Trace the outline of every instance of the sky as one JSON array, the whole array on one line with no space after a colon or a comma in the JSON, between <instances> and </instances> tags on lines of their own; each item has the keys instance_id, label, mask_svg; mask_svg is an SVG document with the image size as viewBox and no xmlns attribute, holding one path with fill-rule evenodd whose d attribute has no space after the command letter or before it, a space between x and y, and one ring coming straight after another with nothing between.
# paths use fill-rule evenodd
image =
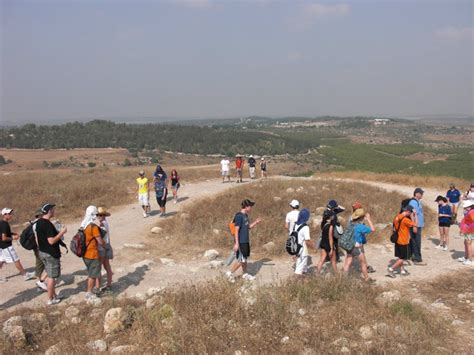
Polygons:
<instances>
[{"instance_id":1,"label":"sky","mask_svg":"<svg viewBox=\"0 0 474 355\"><path fill-rule=\"evenodd\" d=\"M365 116L474 115L473 108L473 1L423 1L411 0L389 1L284 1L258 0L252 1L178 0L148 1L98 0L44 1L0 0L1 122L27 123L48 120L86 120L100 118L124 118L132 122L145 117L178 119L244 117L254 115L277 117L290 116Z\"/></svg>"}]
</instances>

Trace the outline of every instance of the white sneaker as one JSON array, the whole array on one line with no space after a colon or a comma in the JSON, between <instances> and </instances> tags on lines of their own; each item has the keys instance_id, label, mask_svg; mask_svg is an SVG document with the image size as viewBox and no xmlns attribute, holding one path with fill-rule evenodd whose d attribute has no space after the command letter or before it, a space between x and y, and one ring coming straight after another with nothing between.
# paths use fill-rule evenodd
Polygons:
<instances>
[{"instance_id":1,"label":"white sneaker","mask_svg":"<svg viewBox=\"0 0 474 355\"><path fill-rule=\"evenodd\" d=\"M177 204L177 200L174 200L174 204Z\"/></svg>"},{"instance_id":2,"label":"white sneaker","mask_svg":"<svg viewBox=\"0 0 474 355\"><path fill-rule=\"evenodd\" d=\"M4 283L8 281L5 277L0 277L0 283Z\"/></svg>"},{"instance_id":3,"label":"white sneaker","mask_svg":"<svg viewBox=\"0 0 474 355\"><path fill-rule=\"evenodd\" d=\"M97 298L97 297L94 293L90 292L87 292L85 296L85 299L86 301Z\"/></svg>"},{"instance_id":4,"label":"white sneaker","mask_svg":"<svg viewBox=\"0 0 474 355\"><path fill-rule=\"evenodd\" d=\"M148 216L146 212L144 212L143 215L144 218L147 218Z\"/></svg>"},{"instance_id":5,"label":"white sneaker","mask_svg":"<svg viewBox=\"0 0 474 355\"><path fill-rule=\"evenodd\" d=\"M463 264L463 265L467 265L470 266L474 265L474 262L471 260L468 259L464 261Z\"/></svg>"},{"instance_id":6,"label":"white sneaker","mask_svg":"<svg viewBox=\"0 0 474 355\"><path fill-rule=\"evenodd\" d=\"M39 289L43 291L47 291L47 286L44 282L40 281L37 281L36 284Z\"/></svg>"},{"instance_id":7,"label":"white sneaker","mask_svg":"<svg viewBox=\"0 0 474 355\"><path fill-rule=\"evenodd\" d=\"M443 251L448 251L448 247L446 246L444 246L443 249Z\"/></svg>"},{"instance_id":8,"label":"white sneaker","mask_svg":"<svg viewBox=\"0 0 474 355\"><path fill-rule=\"evenodd\" d=\"M437 249L441 249L444 247L440 244L439 244L434 248Z\"/></svg>"},{"instance_id":9,"label":"white sneaker","mask_svg":"<svg viewBox=\"0 0 474 355\"><path fill-rule=\"evenodd\" d=\"M457 259L459 263L460 262L465 262L467 259L465 257L461 257Z\"/></svg>"},{"instance_id":10,"label":"white sneaker","mask_svg":"<svg viewBox=\"0 0 474 355\"><path fill-rule=\"evenodd\" d=\"M29 272L31 273L25 273L24 278L25 281L28 281L34 278L35 278L35 273L33 272Z\"/></svg>"},{"instance_id":11,"label":"white sneaker","mask_svg":"<svg viewBox=\"0 0 474 355\"><path fill-rule=\"evenodd\" d=\"M48 301L47 304L48 306L57 304L61 302L61 299L56 297L54 297L54 298Z\"/></svg>"},{"instance_id":12,"label":"white sneaker","mask_svg":"<svg viewBox=\"0 0 474 355\"><path fill-rule=\"evenodd\" d=\"M249 281L251 281L255 280L255 276L251 275L247 273L246 273L242 275L242 279Z\"/></svg>"}]
</instances>

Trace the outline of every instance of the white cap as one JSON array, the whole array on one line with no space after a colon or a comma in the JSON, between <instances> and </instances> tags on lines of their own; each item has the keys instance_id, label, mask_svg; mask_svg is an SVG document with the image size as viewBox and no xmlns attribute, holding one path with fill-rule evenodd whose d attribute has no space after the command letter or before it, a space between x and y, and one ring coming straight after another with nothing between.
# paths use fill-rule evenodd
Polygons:
<instances>
[{"instance_id":1,"label":"white cap","mask_svg":"<svg viewBox=\"0 0 474 355\"><path fill-rule=\"evenodd\" d=\"M468 208L472 206L474 206L474 202L470 200L464 200L463 203L463 208Z\"/></svg>"},{"instance_id":2,"label":"white cap","mask_svg":"<svg viewBox=\"0 0 474 355\"><path fill-rule=\"evenodd\" d=\"M294 199L294 200L291 201L289 205L294 208L298 208L300 204L299 201Z\"/></svg>"},{"instance_id":3,"label":"white cap","mask_svg":"<svg viewBox=\"0 0 474 355\"><path fill-rule=\"evenodd\" d=\"M4 215L11 214L13 211L13 209L9 208L3 208L2 211L2 215Z\"/></svg>"},{"instance_id":4,"label":"white cap","mask_svg":"<svg viewBox=\"0 0 474 355\"><path fill-rule=\"evenodd\" d=\"M252 153L249 157L252 158L253 158L253 157Z\"/></svg>"}]
</instances>

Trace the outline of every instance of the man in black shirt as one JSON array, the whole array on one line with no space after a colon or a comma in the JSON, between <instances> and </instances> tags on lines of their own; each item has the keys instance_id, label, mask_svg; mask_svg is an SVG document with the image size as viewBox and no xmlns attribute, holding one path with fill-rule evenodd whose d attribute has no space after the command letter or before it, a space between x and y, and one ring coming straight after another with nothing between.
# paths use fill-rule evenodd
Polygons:
<instances>
[{"instance_id":1,"label":"man in black shirt","mask_svg":"<svg viewBox=\"0 0 474 355\"><path fill-rule=\"evenodd\" d=\"M2 213L2 219L0 222L0 270L4 263L14 263L16 267L20 273L24 277L25 281L31 280L34 276L34 273L27 273L23 267L19 258L12 244L12 240L18 240L19 236L17 233L12 233L9 222L12 218L13 214L13 209L9 208L3 208ZM4 278L0 278L0 282L5 282L8 281Z\"/></svg>"},{"instance_id":2,"label":"man in black shirt","mask_svg":"<svg viewBox=\"0 0 474 355\"><path fill-rule=\"evenodd\" d=\"M42 206L41 211L43 215L36 224L36 232L38 240L39 257L43 262L48 276L46 280L48 296L49 300L47 305L53 305L59 303L61 300L55 292L55 280L61 275L60 259L61 255L60 248L60 243L67 230L67 229L64 225L59 232L58 232L53 224L50 220L55 215L55 205L48 203Z\"/></svg>"},{"instance_id":3,"label":"man in black shirt","mask_svg":"<svg viewBox=\"0 0 474 355\"><path fill-rule=\"evenodd\" d=\"M255 179L256 175L255 176L256 165L256 161L252 154L251 156L250 154L248 161L249 167L249 174L251 179Z\"/></svg>"}]
</instances>

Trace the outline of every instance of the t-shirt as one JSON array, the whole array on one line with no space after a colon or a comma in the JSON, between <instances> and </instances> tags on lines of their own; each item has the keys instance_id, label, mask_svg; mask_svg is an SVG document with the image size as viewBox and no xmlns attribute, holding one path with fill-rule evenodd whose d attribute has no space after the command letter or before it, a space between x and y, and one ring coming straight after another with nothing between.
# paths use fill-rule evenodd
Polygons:
<instances>
[{"instance_id":1,"label":"t-shirt","mask_svg":"<svg viewBox=\"0 0 474 355\"><path fill-rule=\"evenodd\" d=\"M396 230L397 228L398 232L398 237L397 244L402 245L407 245L409 244L410 236L410 228L414 227L416 222L412 221L409 217L404 216L403 212L402 214L397 215L393 223ZM399 225L400 221L402 221L400 227Z\"/></svg>"},{"instance_id":2,"label":"t-shirt","mask_svg":"<svg viewBox=\"0 0 474 355\"><path fill-rule=\"evenodd\" d=\"M410 200L409 205L413 207L415 209L417 216L418 221L417 223L417 227L424 227L424 221L423 206L421 201L415 199L411 199L413 200Z\"/></svg>"},{"instance_id":3,"label":"t-shirt","mask_svg":"<svg viewBox=\"0 0 474 355\"><path fill-rule=\"evenodd\" d=\"M367 226L364 224L360 223L356 223L354 226L354 232L353 237L356 243L362 245L362 244L366 244L366 235L370 233L371 233L371 229Z\"/></svg>"},{"instance_id":4,"label":"t-shirt","mask_svg":"<svg viewBox=\"0 0 474 355\"><path fill-rule=\"evenodd\" d=\"M248 163L250 167L255 167L256 165L256 161L253 157L248 159Z\"/></svg>"},{"instance_id":5,"label":"t-shirt","mask_svg":"<svg viewBox=\"0 0 474 355\"><path fill-rule=\"evenodd\" d=\"M294 224L295 224L298 218L299 212L298 210L293 210L289 212L288 212L285 219L285 223L289 223L288 224L289 235L293 230Z\"/></svg>"},{"instance_id":6,"label":"t-shirt","mask_svg":"<svg viewBox=\"0 0 474 355\"><path fill-rule=\"evenodd\" d=\"M166 184L164 179L163 178L161 179L157 179L155 182L155 192L157 197L162 197L165 195L166 191Z\"/></svg>"},{"instance_id":7,"label":"t-shirt","mask_svg":"<svg viewBox=\"0 0 474 355\"><path fill-rule=\"evenodd\" d=\"M101 222L101 227L103 231L103 239L106 244L110 244L110 234L109 225L107 220L105 220Z\"/></svg>"},{"instance_id":8,"label":"t-shirt","mask_svg":"<svg viewBox=\"0 0 474 355\"><path fill-rule=\"evenodd\" d=\"M139 188L139 194L147 194L148 192L148 178L145 177L141 178L140 177L135 180L137 181Z\"/></svg>"},{"instance_id":9,"label":"t-shirt","mask_svg":"<svg viewBox=\"0 0 474 355\"><path fill-rule=\"evenodd\" d=\"M265 171L266 169L266 162L261 162L260 165L261 170Z\"/></svg>"},{"instance_id":10,"label":"t-shirt","mask_svg":"<svg viewBox=\"0 0 474 355\"><path fill-rule=\"evenodd\" d=\"M100 237L101 235L99 230L99 226L93 223L89 223L84 230L84 232L86 239L86 244L87 248L85 253L83 257L89 259L99 259L98 244L96 237Z\"/></svg>"},{"instance_id":11,"label":"t-shirt","mask_svg":"<svg viewBox=\"0 0 474 355\"><path fill-rule=\"evenodd\" d=\"M221 165L221 170L224 171L229 171L230 163L230 161L226 159L222 159L220 163Z\"/></svg>"},{"instance_id":12,"label":"t-shirt","mask_svg":"<svg viewBox=\"0 0 474 355\"><path fill-rule=\"evenodd\" d=\"M451 190L451 189L447 191L446 196L450 203L458 203L460 199L461 194L459 190L457 189L455 189Z\"/></svg>"},{"instance_id":13,"label":"t-shirt","mask_svg":"<svg viewBox=\"0 0 474 355\"><path fill-rule=\"evenodd\" d=\"M10 226L8 222L2 220L1 222L0 220L0 247L1 249L5 249L13 245L11 240L7 241L3 241L2 239L4 233L8 238L12 238L12 234Z\"/></svg>"},{"instance_id":14,"label":"t-shirt","mask_svg":"<svg viewBox=\"0 0 474 355\"><path fill-rule=\"evenodd\" d=\"M59 242L52 245L49 245L48 238L54 238L58 233L53 223L45 218L40 218L36 225L36 232L37 234L39 251L46 253L57 259L61 258L60 247Z\"/></svg>"},{"instance_id":15,"label":"t-shirt","mask_svg":"<svg viewBox=\"0 0 474 355\"><path fill-rule=\"evenodd\" d=\"M474 234L474 210L470 210L464 217L461 222L460 225L460 229L462 233L467 234Z\"/></svg>"},{"instance_id":16,"label":"t-shirt","mask_svg":"<svg viewBox=\"0 0 474 355\"><path fill-rule=\"evenodd\" d=\"M309 241L310 239L310 230L309 226L305 225L298 233L298 244L302 245L303 247L301 248L300 255L304 256L308 256L309 255L308 248L305 241ZM295 228L297 229L301 226L296 224Z\"/></svg>"},{"instance_id":17,"label":"t-shirt","mask_svg":"<svg viewBox=\"0 0 474 355\"><path fill-rule=\"evenodd\" d=\"M446 214L450 216L452 215L451 207L448 205L442 206L444 205L440 205L438 208L438 213L441 214ZM450 217L438 217L439 222L442 223L449 223L450 221Z\"/></svg>"},{"instance_id":18,"label":"t-shirt","mask_svg":"<svg viewBox=\"0 0 474 355\"><path fill-rule=\"evenodd\" d=\"M249 224L250 226L248 215L244 213L237 213L234 219L234 223L236 227L240 227L238 232L239 236L239 243L241 244L245 243L249 243Z\"/></svg>"},{"instance_id":19,"label":"t-shirt","mask_svg":"<svg viewBox=\"0 0 474 355\"><path fill-rule=\"evenodd\" d=\"M235 163L236 163L236 167L237 169L241 169L243 165L243 160L241 159L237 159Z\"/></svg>"}]
</instances>

